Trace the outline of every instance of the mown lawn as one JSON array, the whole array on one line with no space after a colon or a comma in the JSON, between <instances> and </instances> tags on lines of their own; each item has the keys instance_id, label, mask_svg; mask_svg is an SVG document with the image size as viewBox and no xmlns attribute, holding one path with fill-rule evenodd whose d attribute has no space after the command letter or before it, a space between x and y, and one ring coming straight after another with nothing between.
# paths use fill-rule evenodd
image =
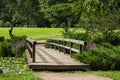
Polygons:
<instances>
[{"instance_id":1,"label":"mown lawn","mask_svg":"<svg viewBox=\"0 0 120 80\"><path fill-rule=\"evenodd\" d=\"M120 71L90 71L92 72L88 72L90 73L102 76L109 77L113 79L114 80L120 80Z\"/></svg>"},{"instance_id":2,"label":"mown lawn","mask_svg":"<svg viewBox=\"0 0 120 80\"><path fill-rule=\"evenodd\" d=\"M30 38L32 38L36 40L41 40L50 38L59 37L64 37L62 35L63 29L61 28L14 28L13 30L13 34L17 36L20 36L25 35ZM10 38L9 35L9 29L11 28L0 28L0 36L4 36L6 39L9 38Z\"/></svg>"}]
</instances>

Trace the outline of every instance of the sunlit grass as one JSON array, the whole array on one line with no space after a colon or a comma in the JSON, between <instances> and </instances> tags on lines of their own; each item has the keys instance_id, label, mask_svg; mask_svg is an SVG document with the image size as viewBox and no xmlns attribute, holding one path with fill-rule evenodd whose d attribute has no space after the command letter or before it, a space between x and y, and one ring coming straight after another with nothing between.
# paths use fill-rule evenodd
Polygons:
<instances>
[{"instance_id":1,"label":"sunlit grass","mask_svg":"<svg viewBox=\"0 0 120 80\"><path fill-rule=\"evenodd\" d=\"M92 74L97 75L103 77L108 77L114 80L120 80L120 71L84 71L86 72L82 71L75 71L75 73L84 74Z\"/></svg>"},{"instance_id":2,"label":"sunlit grass","mask_svg":"<svg viewBox=\"0 0 120 80\"><path fill-rule=\"evenodd\" d=\"M89 71L88 73L94 74L106 77L109 77L113 79L114 80L120 80L120 71Z\"/></svg>"},{"instance_id":3,"label":"sunlit grass","mask_svg":"<svg viewBox=\"0 0 120 80\"><path fill-rule=\"evenodd\" d=\"M46 39L51 38L52 38L56 37L54 38L59 37L63 37L62 34L63 29L61 28L14 28L13 30L13 34L17 36L20 36L25 35L30 38L32 38L38 40ZM11 28L0 28L0 36L4 36L6 39L9 38L10 38L9 35L9 29Z\"/></svg>"}]
</instances>

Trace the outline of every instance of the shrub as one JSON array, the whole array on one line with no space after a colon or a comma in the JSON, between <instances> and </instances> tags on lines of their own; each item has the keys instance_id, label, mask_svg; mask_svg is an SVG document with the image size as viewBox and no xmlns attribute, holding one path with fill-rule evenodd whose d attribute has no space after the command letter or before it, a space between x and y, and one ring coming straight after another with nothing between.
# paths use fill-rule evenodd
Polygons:
<instances>
[{"instance_id":1,"label":"shrub","mask_svg":"<svg viewBox=\"0 0 120 80\"><path fill-rule=\"evenodd\" d=\"M44 46L47 48L51 48L50 42L48 41L47 40Z\"/></svg>"},{"instance_id":2,"label":"shrub","mask_svg":"<svg viewBox=\"0 0 120 80\"><path fill-rule=\"evenodd\" d=\"M4 40L4 36L0 36L0 42L3 42Z\"/></svg>"},{"instance_id":3,"label":"shrub","mask_svg":"<svg viewBox=\"0 0 120 80\"><path fill-rule=\"evenodd\" d=\"M23 55L23 54L25 50L25 40L26 36L14 36L13 40L11 40L12 44L12 47L11 52L15 55L13 56L20 57Z\"/></svg>"},{"instance_id":4,"label":"shrub","mask_svg":"<svg viewBox=\"0 0 120 80\"><path fill-rule=\"evenodd\" d=\"M3 27L4 25L3 20L0 20L0 27Z\"/></svg>"},{"instance_id":5,"label":"shrub","mask_svg":"<svg viewBox=\"0 0 120 80\"><path fill-rule=\"evenodd\" d=\"M107 43L105 44L101 44L104 46L100 46L96 48L95 48L92 50L87 52L83 52L80 54L75 54L74 57L76 59L86 63L90 64L93 70L112 70L119 69L120 71L120 66L119 68L120 64L120 46L115 47Z\"/></svg>"},{"instance_id":6,"label":"shrub","mask_svg":"<svg viewBox=\"0 0 120 80\"><path fill-rule=\"evenodd\" d=\"M6 27L11 27L11 23L9 22L7 22L3 25Z\"/></svg>"},{"instance_id":7,"label":"shrub","mask_svg":"<svg viewBox=\"0 0 120 80\"><path fill-rule=\"evenodd\" d=\"M11 48L12 44L7 42L8 41L5 41L1 43L0 48L0 56L7 57L9 57L13 55L11 52Z\"/></svg>"},{"instance_id":8,"label":"shrub","mask_svg":"<svg viewBox=\"0 0 120 80\"><path fill-rule=\"evenodd\" d=\"M80 40L86 40L86 36L85 33L77 32L77 30L70 30L67 32L63 32L63 36L66 38L68 38Z\"/></svg>"},{"instance_id":9,"label":"shrub","mask_svg":"<svg viewBox=\"0 0 120 80\"><path fill-rule=\"evenodd\" d=\"M14 55L14 56L19 57L23 56L23 54L25 50L25 40L20 40L12 44L12 49L11 50Z\"/></svg>"},{"instance_id":10,"label":"shrub","mask_svg":"<svg viewBox=\"0 0 120 80\"><path fill-rule=\"evenodd\" d=\"M114 32L108 39L108 42L112 43L110 44L117 46L115 45L120 45L120 31L116 31L118 32Z\"/></svg>"},{"instance_id":11,"label":"shrub","mask_svg":"<svg viewBox=\"0 0 120 80\"><path fill-rule=\"evenodd\" d=\"M14 39L12 39L4 40L4 41L0 43L0 56L5 57L16 57L14 56L18 57L21 57L23 55L25 48L25 40L26 36L18 37L20 36L14 36Z\"/></svg>"},{"instance_id":12,"label":"shrub","mask_svg":"<svg viewBox=\"0 0 120 80\"><path fill-rule=\"evenodd\" d=\"M13 36L13 39L11 40L13 44L14 43L18 41L23 40L28 37L24 35L22 36Z\"/></svg>"},{"instance_id":13,"label":"shrub","mask_svg":"<svg viewBox=\"0 0 120 80\"><path fill-rule=\"evenodd\" d=\"M116 46L119 45L120 45L120 31L115 31L117 32L114 31L113 33L108 36L110 37L107 36L106 38L106 36L99 33L93 34L92 36L88 36L89 40L93 41L100 44L101 43L106 42Z\"/></svg>"}]
</instances>

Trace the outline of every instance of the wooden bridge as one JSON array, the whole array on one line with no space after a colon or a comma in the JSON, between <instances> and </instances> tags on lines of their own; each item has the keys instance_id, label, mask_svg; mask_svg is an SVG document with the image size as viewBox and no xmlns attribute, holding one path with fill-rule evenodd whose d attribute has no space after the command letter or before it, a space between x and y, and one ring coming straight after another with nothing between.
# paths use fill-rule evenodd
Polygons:
<instances>
[{"instance_id":1,"label":"wooden bridge","mask_svg":"<svg viewBox=\"0 0 120 80\"><path fill-rule=\"evenodd\" d=\"M47 44L49 48L45 48L44 45L45 41L37 41L30 39L26 39L26 47L27 45L26 53L29 67L33 69L48 70L59 70L63 69L64 70L68 70L72 69L72 70L76 69L74 70L81 69L88 69L91 67L87 64L85 64L81 62L79 62L71 58L72 53L79 53L84 49L84 45L86 45L86 42L82 41L75 40L71 39L55 38L52 38L48 40Z\"/></svg>"}]
</instances>

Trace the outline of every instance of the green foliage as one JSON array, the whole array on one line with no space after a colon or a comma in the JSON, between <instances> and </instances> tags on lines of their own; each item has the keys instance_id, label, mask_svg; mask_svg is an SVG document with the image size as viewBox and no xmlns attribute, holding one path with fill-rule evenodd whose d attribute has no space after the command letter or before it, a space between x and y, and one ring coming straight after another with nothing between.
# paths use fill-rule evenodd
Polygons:
<instances>
[{"instance_id":1,"label":"green foliage","mask_svg":"<svg viewBox=\"0 0 120 80\"><path fill-rule=\"evenodd\" d=\"M25 36L19 37L15 37L15 35L13 40L10 39L6 40L4 40L4 41L0 43L0 56L5 57L15 57L13 56L19 57L23 56L23 55L25 48L25 39L26 37Z\"/></svg>"},{"instance_id":2,"label":"green foliage","mask_svg":"<svg viewBox=\"0 0 120 80\"><path fill-rule=\"evenodd\" d=\"M89 36L88 39L89 40L93 41L99 44L105 42L109 43L115 46L120 45L119 41L120 43L120 31L114 31L110 34L108 32L107 36L109 34L109 37L104 35L100 33L97 33Z\"/></svg>"},{"instance_id":3,"label":"green foliage","mask_svg":"<svg viewBox=\"0 0 120 80\"><path fill-rule=\"evenodd\" d=\"M0 36L0 42L3 42L4 40L4 36Z\"/></svg>"},{"instance_id":4,"label":"green foliage","mask_svg":"<svg viewBox=\"0 0 120 80\"><path fill-rule=\"evenodd\" d=\"M0 27L3 27L4 25L3 20L0 20Z\"/></svg>"},{"instance_id":5,"label":"green foliage","mask_svg":"<svg viewBox=\"0 0 120 80\"><path fill-rule=\"evenodd\" d=\"M11 45L13 44L6 42L8 41L3 41L5 42L0 43L0 56L7 57L9 57L13 55L12 53L11 55Z\"/></svg>"},{"instance_id":6,"label":"green foliage","mask_svg":"<svg viewBox=\"0 0 120 80\"><path fill-rule=\"evenodd\" d=\"M0 74L0 80L18 80L16 79L23 80L42 80L33 76L33 72L32 71L28 69L27 63L25 59L26 58L19 58L11 57L13 58L9 57L5 58L6 57L2 58L4 57L0 57L0 69L4 70L3 71L3 72L4 73Z\"/></svg>"},{"instance_id":7,"label":"green foliage","mask_svg":"<svg viewBox=\"0 0 120 80\"><path fill-rule=\"evenodd\" d=\"M33 1L29 0L13 0L15 1L9 0L3 0L5 1L1 1L0 10L0 26L6 26L4 25L10 26L10 24L14 25L14 22L16 26L21 26L26 25L29 27L50 27L51 24L56 24L57 26L55 27L59 27L61 26L63 27L67 25L60 25L63 24L70 24L66 26L68 27L70 26L72 27L76 27L76 25L80 25L81 23L81 21L90 21L95 18L99 19L102 17L104 17L110 14L112 14L116 13L120 11L120 5L119 7L120 1L118 0L105 0L107 1L101 0L65 0L37 0ZM114 14L120 16L119 13L118 14ZM3 24L1 23L5 23L5 25ZM78 27L82 27L84 26L80 26ZM45 17L47 16L48 18ZM11 23L8 23L9 22Z\"/></svg>"},{"instance_id":8,"label":"green foliage","mask_svg":"<svg viewBox=\"0 0 120 80\"><path fill-rule=\"evenodd\" d=\"M7 22L3 25L6 27L11 27L11 23L9 22Z\"/></svg>"},{"instance_id":9,"label":"green foliage","mask_svg":"<svg viewBox=\"0 0 120 80\"><path fill-rule=\"evenodd\" d=\"M120 48L119 50L120 46L115 47L111 45L108 43L102 43L104 44L100 44L102 45L94 49L87 52L83 52L80 54L75 54L74 57L75 58L78 60L79 60L86 63L90 64L93 70L116 70L116 69L120 70L119 65L120 67L119 63L120 65L120 53L119 55L120 51Z\"/></svg>"},{"instance_id":10,"label":"green foliage","mask_svg":"<svg viewBox=\"0 0 120 80\"><path fill-rule=\"evenodd\" d=\"M51 48L50 42L48 41L47 40L44 46L47 48Z\"/></svg>"},{"instance_id":11,"label":"green foliage","mask_svg":"<svg viewBox=\"0 0 120 80\"><path fill-rule=\"evenodd\" d=\"M65 29L69 28L70 26L72 13L72 9L70 5L67 3L60 3L62 4L57 4L52 6L48 8L47 8L45 12L46 12L46 18L51 22L55 24L57 24L57 26L61 26Z\"/></svg>"},{"instance_id":12,"label":"green foliage","mask_svg":"<svg viewBox=\"0 0 120 80\"><path fill-rule=\"evenodd\" d=\"M112 43L110 44L117 46L115 45L120 45L120 31L116 31L118 32L114 32L109 38L108 36L108 40L107 38L108 42Z\"/></svg>"},{"instance_id":13,"label":"green foliage","mask_svg":"<svg viewBox=\"0 0 120 80\"><path fill-rule=\"evenodd\" d=\"M81 40L86 40L86 37L84 31L85 30L79 29L79 32L78 29L71 29L73 30L69 30L68 32L63 32L63 36L66 38L74 39Z\"/></svg>"},{"instance_id":14,"label":"green foliage","mask_svg":"<svg viewBox=\"0 0 120 80\"><path fill-rule=\"evenodd\" d=\"M13 43L21 40L26 40L24 39L28 37L24 35L22 36L15 36L15 34L12 41Z\"/></svg>"},{"instance_id":15,"label":"green foliage","mask_svg":"<svg viewBox=\"0 0 120 80\"><path fill-rule=\"evenodd\" d=\"M14 36L13 41L12 39L12 43L11 52L15 55L13 56L19 57L23 56L23 54L25 50L25 40L26 36Z\"/></svg>"}]
</instances>

